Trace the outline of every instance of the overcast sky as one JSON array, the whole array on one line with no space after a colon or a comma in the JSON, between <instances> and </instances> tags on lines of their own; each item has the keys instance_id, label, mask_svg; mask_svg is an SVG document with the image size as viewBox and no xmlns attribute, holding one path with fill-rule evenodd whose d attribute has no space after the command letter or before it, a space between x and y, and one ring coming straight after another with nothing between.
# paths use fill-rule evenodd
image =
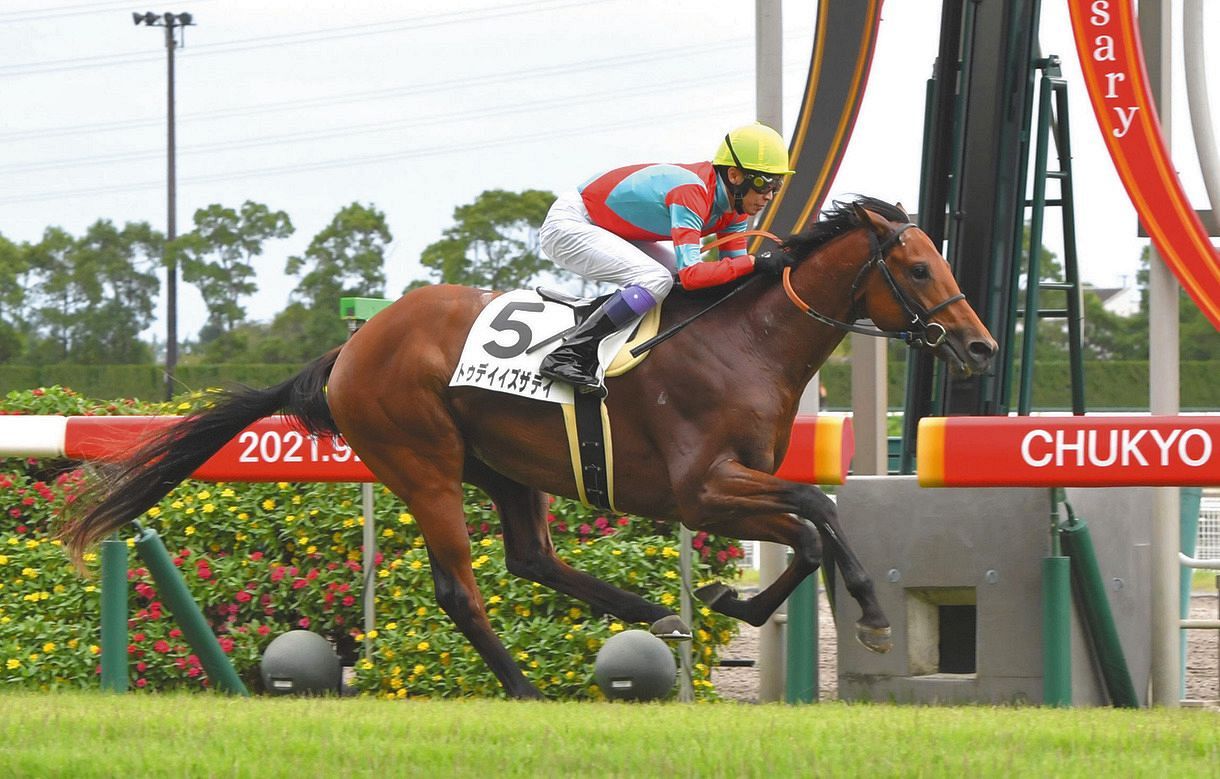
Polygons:
<instances>
[{"instance_id":1,"label":"overcast sky","mask_svg":"<svg viewBox=\"0 0 1220 779\"><path fill-rule=\"evenodd\" d=\"M635 162L708 160L726 129L754 119L754 4L745 0L579 0L429 2L192 0L149 6L111 0L0 0L0 234L15 241L36 241L47 226L58 225L77 235L98 218L165 225L166 59L163 30L132 25L132 11L190 12L196 21L177 53L178 231L189 230L195 209L214 203L235 207L248 198L288 212L298 230L291 239L270 243L259 263L261 292L247 304L253 319L267 319L282 307L295 282L282 274L287 256L300 252L340 207L357 200L385 211L395 238L386 268L391 296L423 274L417 255L450 224L452 211L488 188L565 190L602 169ZM887 0L865 104L831 196L862 192L912 206L918 200L921 129L908 119L922 116L925 86L935 56L940 0ZM1107 287L1133 277L1144 241L1135 236L1135 216L1103 147L1079 76L1064 2L1043 2L1042 50L1061 55L1074 92L1071 106L1080 257L1085 280ZM784 0L784 135L798 112L811 48L816 2ZM1179 63L1173 130L1174 159L1195 207L1208 208L1195 156ZM197 292L182 285L180 336L193 337L207 315ZM1208 62L1213 113L1220 112L1220 54ZM1210 5L1205 39L1220 39L1220 9ZM1048 229L1047 246L1060 254L1058 230Z\"/></svg>"}]
</instances>

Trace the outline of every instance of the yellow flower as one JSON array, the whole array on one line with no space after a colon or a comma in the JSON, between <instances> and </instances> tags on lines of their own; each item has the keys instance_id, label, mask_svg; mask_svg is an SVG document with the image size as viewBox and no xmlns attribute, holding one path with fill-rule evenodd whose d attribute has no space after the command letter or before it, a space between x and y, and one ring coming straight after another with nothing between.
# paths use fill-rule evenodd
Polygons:
<instances>
[{"instance_id":1,"label":"yellow flower","mask_svg":"<svg viewBox=\"0 0 1220 779\"><path fill-rule=\"evenodd\" d=\"M242 512L237 515L238 520L244 521L249 519L249 515L245 512Z\"/></svg>"},{"instance_id":2,"label":"yellow flower","mask_svg":"<svg viewBox=\"0 0 1220 779\"><path fill-rule=\"evenodd\" d=\"M484 547L489 547L493 545L494 541L489 538L485 538L480 541L480 545Z\"/></svg>"},{"instance_id":3,"label":"yellow flower","mask_svg":"<svg viewBox=\"0 0 1220 779\"><path fill-rule=\"evenodd\" d=\"M317 551L317 547L314 545L309 545L306 550L307 554L315 554Z\"/></svg>"},{"instance_id":4,"label":"yellow flower","mask_svg":"<svg viewBox=\"0 0 1220 779\"><path fill-rule=\"evenodd\" d=\"M494 605L499 603L503 600L501 596L498 595L494 595L488 598L486 602L490 605Z\"/></svg>"},{"instance_id":5,"label":"yellow flower","mask_svg":"<svg viewBox=\"0 0 1220 779\"><path fill-rule=\"evenodd\" d=\"M182 402L177 405L177 410L182 411L186 411L191 409L191 405L186 402Z\"/></svg>"},{"instance_id":6,"label":"yellow flower","mask_svg":"<svg viewBox=\"0 0 1220 779\"><path fill-rule=\"evenodd\" d=\"M201 508L202 512L206 514L213 513L215 509L214 504L210 503L206 503Z\"/></svg>"},{"instance_id":7,"label":"yellow flower","mask_svg":"<svg viewBox=\"0 0 1220 779\"><path fill-rule=\"evenodd\" d=\"M413 560L409 566L412 570L420 570L423 566L422 561L418 560Z\"/></svg>"},{"instance_id":8,"label":"yellow flower","mask_svg":"<svg viewBox=\"0 0 1220 779\"><path fill-rule=\"evenodd\" d=\"M664 593L660 598L660 602L664 605L670 605L676 600L675 596L671 593Z\"/></svg>"},{"instance_id":9,"label":"yellow flower","mask_svg":"<svg viewBox=\"0 0 1220 779\"><path fill-rule=\"evenodd\" d=\"M290 486L288 482L281 481L276 483L277 488L278 488L282 491L287 490Z\"/></svg>"},{"instance_id":10,"label":"yellow flower","mask_svg":"<svg viewBox=\"0 0 1220 779\"><path fill-rule=\"evenodd\" d=\"M371 639L375 638L379 635L378 630L374 629L369 631L365 634L366 637Z\"/></svg>"},{"instance_id":11,"label":"yellow flower","mask_svg":"<svg viewBox=\"0 0 1220 779\"><path fill-rule=\"evenodd\" d=\"M385 625L387 630L395 630L397 627L397 623L395 622L390 622Z\"/></svg>"},{"instance_id":12,"label":"yellow flower","mask_svg":"<svg viewBox=\"0 0 1220 779\"><path fill-rule=\"evenodd\" d=\"M158 516L162 513L160 508L157 506L153 506L147 510L146 515L151 518L154 518Z\"/></svg>"},{"instance_id":13,"label":"yellow flower","mask_svg":"<svg viewBox=\"0 0 1220 779\"><path fill-rule=\"evenodd\" d=\"M624 625L617 622L613 622L609 628L612 633L620 632L625 629Z\"/></svg>"},{"instance_id":14,"label":"yellow flower","mask_svg":"<svg viewBox=\"0 0 1220 779\"><path fill-rule=\"evenodd\" d=\"M274 509L276 505L276 501L272 498L268 498L263 501L261 505L264 510L269 511Z\"/></svg>"},{"instance_id":15,"label":"yellow flower","mask_svg":"<svg viewBox=\"0 0 1220 779\"><path fill-rule=\"evenodd\" d=\"M422 674L426 672L426 667L421 664L417 664L412 669L413 673L417 675Z\"/></svg>"},{"instance_id":16,"label":"yellow flower","mask_svg":"<svg viewBox=\"0 0 1220 779\"><path fill-rule=\"evenodd\" d=\"M89 650L90 654L95 656L100 654L101 650L99 645L94 644L89 646Z\"/></svg>"},{"instance_id":17,"label":"yellow flower","mask_svg":"<svg viewBox=\"0 0 1220 779\"><path fill-rule=\"evenodd\" d=\"M54 651L56 647L55 643L51 642L46 642L43 646L43 653L50 653Z\"/></svg>"},{"instance_id":18,"label":"yellow flower","mask_svg":"<svg viewBox=\"0 0 1220 779\"><path fill-rule=\"evenodd\" d=\"M385 569L381 569L377 571L378 578L388 578L390 575L390 571Z\"/></svg>"},{"instance_id":19,"label":"yellow flower","mask_svg":"<svg viewBox=\"0 0 1220 779\"><path fill-rule=\"evenodd\" d=\"M427 641L422 641L417 644L417 650L423 652L427 652L430 648L430 643Z\"/></svg>"},{"instance_id":20,"label":"yellow flower","mask_svg":"<svg viewBox=\"0 0 1220 779\"><path fill-rule=\"evenodd\" d=\"M233 489L229 488L225 488L221 493L221 497L229 498L234 497L236 494Z\"/></svg>"},{"instance_id":21,"label":"yellow flower","mask_svg":"<svg viewBox=\"0 0 1220 779\"><path fill-rule=\"evenodd\" d=\"M676 571L670 570L664 571L664 577L668 579L677 579L679 575Z\"/></svg>"},{"instance_id":22,"label":"yellow flower","mask_svg":"<svg viewBox=\"0 0 1220 779\"><path fill-rule=\"evenodd\" d=\"M6 668L9 670L15 670L21 666L21 661L16 658L10 658L6 663Z\"/></svg>"},{"instance_id":23,"label":"yellow flower","mask_svg":"<svg viewBox=\"0 0 1220 779\"><path fill-rule=\"evenodd\" d=\"M375 666L372 662L366 659L362 659L358 664L360 670L370 670Z\"/></svg>"},{"instance_id":24,"label":"yellow flower","mask_svg":"<svg viewBox=\"0 0 1220 779\"><path fill-rule=\"evenodd\" d=\"M386 538L392 538L395 532L392 528L384 528L381 535Z\"/></svg>"},{"instance_id":25,"label":"yellow flower","mask_svg":"<svg viewBox=\"0 0 1220 779\"><path fill-rule=\"evenodd\" d=\"M617 556L622 555L622 552L623 553L621 549L616 548L611 550L611 554Z\"/></svg>"},{"instance_id":26,"label":"yellow flower","mask_svg":"<svg viewBox=\"0 0 1220 779\"><path fill-rule=\"evenodd\" d=\"M184 531L187 536L194 535L197 529L193 526L187 526Z\"/></svg>"},{"instance_id":27,"label":"yellow flower","mask_svg":"<svg viewBox=\"0 0 1220 779\"><path fill-rule=\"evenodd\" d=\"M405 525L410 525L414 523L414 517L409 513L403 513L399 515L398 520L400 524Z\"/></svg>"},{"instance_id":28,"label":"yellow flower","mask_svg":"<svg viewBox=\"0 0 1220 779\"><path fill-rule=\"evenodd\" d=\"M38 576L38 571L30 567L24 567L21 573L22 577L31 578Z\"/></svg>"},{"instance_id":29,"label":"yellow flower","mask_svg":"<svg viewBox=\"0 0 1220 779\"><path fill-rule=\"evenodd\" d=\"M176 509L182 509L184 506L184 502L177 500L171 503L171 508Z\"/></svg>"},{"instance_id":30,"label":"yellow flower","mask_svg":"<svg viewBox=\"0 0 1220 779\"><path fill-rule=\"evenodd\" d=\"M211 492L204 490L197 494L198 499L202 500L206 500L211 496Z\"/></svg>"}]
</instances>

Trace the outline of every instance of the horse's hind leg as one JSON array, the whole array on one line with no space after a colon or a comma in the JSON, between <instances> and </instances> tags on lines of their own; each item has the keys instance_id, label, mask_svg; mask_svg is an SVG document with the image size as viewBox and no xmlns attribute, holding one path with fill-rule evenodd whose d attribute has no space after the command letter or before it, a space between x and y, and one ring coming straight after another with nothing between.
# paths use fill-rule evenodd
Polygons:
<instances>
[{"instance_id":1,"label":"horse's hind leg","mask_svg":"<svg viewBox=\"0 0 1220 779\"><path fill-rule=\"evenodd\" d=\"M545 494L496 473L477 461L467 462L465 479L485 490L495 503L502 519L507 567L512 573L583 601L599 611L612 614L628 622L645 622L650 624L653 633L669 639L688 639L691 635L690 630L674 612L571 567L556 555L546 522Z\"/></svg>"},{"instance_id":2,"label":"horse's hind leg","mask_svg":"<svg viewBox=\"0 0 1220 779\"><path fill-rule=\"evenodd\" d=\"M449 452L429 451L418 453L402 447L366 443L360 450L361 456L382 482L407 503L421 529L429 552L437 602L483 658L510 697L539 699L544 697L528 680L492 628L485 609L485 604L474 578L459 472L450 473L453 452L461 450L460 441Z\"/></svg>"}]
</instances>

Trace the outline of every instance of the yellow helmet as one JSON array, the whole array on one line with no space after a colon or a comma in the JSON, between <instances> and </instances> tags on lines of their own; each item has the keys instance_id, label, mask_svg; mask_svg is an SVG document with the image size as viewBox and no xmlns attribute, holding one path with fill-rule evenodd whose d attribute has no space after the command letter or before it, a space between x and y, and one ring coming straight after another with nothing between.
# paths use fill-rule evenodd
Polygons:
<instances>
[{"instance_id":1,"label":"yellow helmet","mask_svg":"<svg viewBox=\"0 0 1220 779\"><path fill-rule=\"evenodd\" d=\"M733 166L744 169L779 175L788 175L795 172L788 166L788 149L782 137L774 130L760 123L756 123L739 127L729 132L721 143L712 161L714 165Z\"/></svg>"}]
</instances>

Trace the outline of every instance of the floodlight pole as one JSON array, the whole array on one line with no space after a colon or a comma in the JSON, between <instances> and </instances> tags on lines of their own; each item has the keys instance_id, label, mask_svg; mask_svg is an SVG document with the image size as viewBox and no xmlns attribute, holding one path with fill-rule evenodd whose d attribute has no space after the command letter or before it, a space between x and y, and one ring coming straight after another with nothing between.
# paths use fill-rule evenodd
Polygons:
<instances>
[{"instance_id":1,"label":"floodlight pole","mask_svg":"<svg viewBox=\"0 0 1220 779\"><path fill-rule=\"evenodd\" d=\"M176 169L174 52L176 45L175 29L194 24L192 14L167 12L160 15L149 12L144 14L133 13L133 21L137 26L142 23L150 27L160 26L165 28L165 44L167 52L167 212L166 249L164 257L166 272L166 339L165 396L167 400L172 398L176 384L174 376L178 359L177 307L177 264L167 246L176 239Z\"/></svg>"}]
</instances>

